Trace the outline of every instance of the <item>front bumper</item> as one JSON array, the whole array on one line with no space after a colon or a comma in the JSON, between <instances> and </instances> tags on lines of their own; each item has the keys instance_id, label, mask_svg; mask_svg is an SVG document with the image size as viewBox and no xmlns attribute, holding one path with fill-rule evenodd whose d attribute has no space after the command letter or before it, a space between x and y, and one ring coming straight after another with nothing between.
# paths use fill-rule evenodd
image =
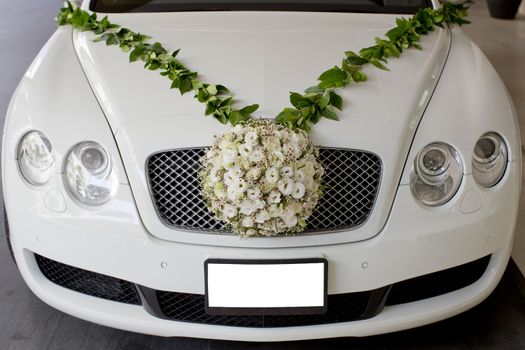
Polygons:
<instances>
[{"instance_id":1,"label":"front bumper","mask_svg":"<svg viewBox=\"0 0 525 350\"><path fill-rule=\"evenodd\" d=\"M165 336L183 336L234 340L273 341L350 336L364 336L401 330L441 320L469 309L487 297L499 282L509 258L519 197L520 173L517 162L510 162L504 179L495 189L488 191L480 190L470 175L465 175L458 197L444 207L431 210L419 206L413 199L407 186L400 186L387 223L382 232L372 239L356 243L296 248L245 248L190 244L163 241L150 236L141 223L128 185L121 185L116 198L103 208L95 210L82 209L66 195L58 175L44 190L36 191L20 180L15 160L4 166L4 189L15 257L23 277L35 294L49 305L77 317L108 326L136 332ZM242 259L275 259L323 257L329 261L328 294L353 293L378 289L398 282L460 265L491 255L490 263L481 278L467 287L429 299L386 307L376 316L365 320L321 325L262 329L219 326L172 321L153 316L144 306L128 305L88 296L58 286L44 277L36 263L34 253L76 267L125 280L151 289L196 294L204 294L203 262L209 258ZM461 213L467 192L475 191L482 204L480 210L467 214ZM49 194L63 193L67 208L64 212L50 211Z\"/></svg>"}]
</instances>

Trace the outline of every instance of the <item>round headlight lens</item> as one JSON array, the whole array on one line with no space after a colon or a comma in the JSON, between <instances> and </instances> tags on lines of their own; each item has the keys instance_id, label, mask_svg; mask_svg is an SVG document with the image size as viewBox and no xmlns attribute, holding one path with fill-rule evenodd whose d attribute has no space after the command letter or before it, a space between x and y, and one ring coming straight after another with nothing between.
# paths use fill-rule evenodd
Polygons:
<instances>
[{"instance_id":1,"label":"round headlight lens","mask_svg":"<svg viewBox=\"0 0 525 350\"><path fill-rule=\"evenodd\" d=\"M20 170L24 178L32 185L43 185L47 183L54 173L54 168L55 160L51 143L47 137L42 133L38 131L32 131L23 136L23 137L19 143L17 153L18 162Z\"/></svg>"},{"instance_id":2,"label":"round headlight lens","mask_svg":"<svg viewBox=\"0 0 525 350\"><path fill-rule=\"evenodd\" d=\"M88 141L75 145L68 155L65 162L65 181L68 189L74 197L84 204L93 206L103 204L110 200L116 192L118 185L118 180L113 170L111 158L107 150L97 143Z\"/></svg>"},{"instance_id":3,"label":"round headlight lens","mask_svg":"<svg viewBox=\"0 0 525 350\"><path fill-rule=\"evenodd\" d=\"M451 146L445 143L437 142L428 145L422 149L416 157L411 177L411 190L415 198L425 205L430 206L438 206L443 204L450 200L456 193L461 183L463 174L463 164L456 150Z\"/></svg>"},{"instance_id":4,"label":"round headlight lens","mask_svg":"<svg viewBox=\"0 0 525 350\"><path fill-rule=\"evenodd\" d=\"M481 137L477 142L474 149L472 165L473 175L476 181L482 186L487 188L492 187L500 181L504 174L507 166L508 154L507 146L501 136L494 132L490 132L481 136Z\"/></svg>"}]
</instances>

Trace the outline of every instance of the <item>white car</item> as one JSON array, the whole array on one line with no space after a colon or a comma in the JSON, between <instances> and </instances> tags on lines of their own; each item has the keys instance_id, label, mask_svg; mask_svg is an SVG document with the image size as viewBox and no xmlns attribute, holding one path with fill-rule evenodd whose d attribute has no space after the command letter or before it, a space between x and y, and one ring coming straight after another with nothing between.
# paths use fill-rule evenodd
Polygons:
<instances>
[{"instance_id":1,"label":"white car","mask_svg":"<svg viewBox=\"0 0 525 350\"><path fill-rule=\"evenodd\" d=\"M10 103L3 134L2 174L8 232L14 258L27 285L44 302L70 315L111 327L155 335L258 341L276 341L380 334L419 326L454 316L480 303L492 292L504 272L511 250L521 184L521 148L516 113L504 85L480 49L456 26L441 28L422 38L422 50L406 50L401 58L389 60L389 72L367 67L368 81L340 91L347 105L337 121L322 119L312 133L313 142L320 146L325 171L325 194L303 234L279 237L240 238L209 214L200 196L198 179L199 159L215 135L229 128L203 116L203 109L190 94L176 95L164 78L132 62L119 50L93 41L93 34L62 26L54 33L25 74ZM325 67L339 63L342 52L362 48L396 24L395 19L424 7L440 7L437 1L278 1L255 1L85 0L81 9L108 14L111 21L149 35L169 49L180 49L186 63L202 70L207 81L224 82L244 101L262 101L258 117L275 116L288 102L288 93L311 85Z\"/></svg>"}]
</instances>

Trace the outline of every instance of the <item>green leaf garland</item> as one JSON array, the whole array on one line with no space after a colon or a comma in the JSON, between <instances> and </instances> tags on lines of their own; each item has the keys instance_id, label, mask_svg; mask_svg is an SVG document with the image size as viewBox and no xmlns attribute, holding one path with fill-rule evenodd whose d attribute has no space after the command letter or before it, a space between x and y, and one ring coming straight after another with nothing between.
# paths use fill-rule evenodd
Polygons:
<instances>
[{"instance_id":1,"label":"green leaf garland","mask_svg":"<svg viewBox=\"0 0 525 350\"><path fill-rule=\"evenodd\" d=\"M293 107L283 109L275 118L276 122L293 129L298 128L308 132L323 117L333 120L338 120L338 111L343 110L343 100L336 90L347 86L353 82L357 83L367 81L367 76L362 70L368 63L382 70L387 70L388 58L399 58L404 50L411 48L421 49L419 42L422 35L428 34L438 27L455 24L461 25L470 23L466 19L469 1L459 3L444 3L440 9L423 8L409 19L399 17L396 21L396 26L388 31L385 38L375 38L375 45L362 49L358 52L346 51L341 65L328 69L319 76L317 85L309 88L302 94L294 92L290 92L290 102ZM236 109L234 97L230 90L223 85L206 83L200 80L197 72L189 69L178 59L179 50L170 53L158 42L150 43L150 37L109 22L107 15L99 21L95 13L91 14L73 5L68 1L58 14L57 19L58 26L69 25L81 31L90 31L97 35L95 42L103 41L109 46L119 46L123 51L128 53L130 62L143 61L144 68L154 71L160 70L160 74L171 80L171 89L178 89L182 95L192 91L197 101L205 105L204 115L212 116L222 123L236 125L240 122L250 120L259 107L258 103Z\"/></svg>"}]
</instances>

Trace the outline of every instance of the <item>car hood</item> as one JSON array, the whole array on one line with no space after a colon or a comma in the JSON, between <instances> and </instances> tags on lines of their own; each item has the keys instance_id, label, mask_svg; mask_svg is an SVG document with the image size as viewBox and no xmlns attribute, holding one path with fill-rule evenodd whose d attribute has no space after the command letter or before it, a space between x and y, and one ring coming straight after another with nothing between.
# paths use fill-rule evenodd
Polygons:
<instances>
[{"instance_id":1,"label":"car hood","mask_svg":"<svg viewBox=\"0 0 525 350\"><path fill-rule=\"evenodd\" d=\"M198 71L203 81L224 84L231 89L241 104L259 103L262 107L256 114L263 117L272 117L289 104L288 98L290 90L300 92L316 83L317 77L325 70L340 63L345 51L359 49L373 44L375 37L382 35L395 24L396 15L264 12L120 14L111 16L111 20L137 31L151 36L170 50L181 49L179 57L190 69ZM182 117L190 115L203 115L203 106L194 100L191 93L181 97L176 90L169 90L170 82L156 72L144 70L140 62L129 64L127 55L116 48L92 41L93 37L90 33L75 33L75 46L82 64L113 129L117 131L121 125L134 121L166 117ZM391 59L389 73L371 67L365 70L370 78L367 82L343 90L346 106L341 118L370 118L406 124L411 122L429 84L439 72L446 53L442 44L448 47L448 38L441 29L423 40L424 51L407 50L401 59ZM334 129L342 126L332 122Z\"/></svg>"},{"instance_id":2,"label":"car hood","mask_svg":"<svg viewBox=\"0 0 525 350\"><path fill-rule=\"evenodd\" d=\"M374 38L382 35L395 25L396 16L379 14L266 12L184 12L180 13L120 14L110 16L111 21L153 37L169 50L182 49L178 58L191 69L198 71L202 81L227 85L241 105L257 103L262 107L254 114L266 118L273 117L283 108L289 106L289 92L302 90L316 84L316 78L325 70L340 63L346 50L356 51L374 43ZM341 91L345 106L339 121L321 120L312 133L314 142L323 146L361 149L378 154L383 162L383 183L376 210L382 213L375 225L371 219L365 227L374 227L365 235L355 235L360 238L377 234L385 222L414 133L445 63L450 44L449 29L440 29L422 38L422 50L406 50L401 59L391 59L388 65L391 71L384 71L371 67L364 68L369 78L365 83L353 84ZM128 57L117 48L94 42L92 34L75 32L73 36L76 51L87 77L115 135L134 191L144 191L143 199L150 202L144 172L146 160L151 154L162 150L210 145L213 135L228 129L210 117L204 117L204 106L198 103L190 92L181 97L177 90L170 90L170 81L155 72L145 70L140 62L128 63ZM139 208L142 212L153 208Z\"/></svg>"}]
</instances>

